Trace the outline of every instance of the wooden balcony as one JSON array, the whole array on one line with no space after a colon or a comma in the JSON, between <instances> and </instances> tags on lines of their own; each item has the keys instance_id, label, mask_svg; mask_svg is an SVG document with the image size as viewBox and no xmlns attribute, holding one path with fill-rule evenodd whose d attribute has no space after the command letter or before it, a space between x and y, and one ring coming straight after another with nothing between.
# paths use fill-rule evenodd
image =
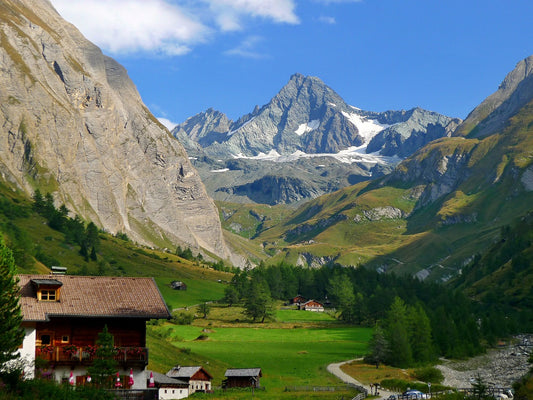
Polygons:
<instances>
[{"instance_id":1,"label":"wooden balcony","mask_svg":"<svg viewBox=\"0 0 533 400\"><path fill-rule=\"evenodd\" d=\"M46 345L36 348L36 357L44 360L56 365L91 365L96 356L96 346L75 346L71 345L63 346L52 346ZM125 367L145 367L148 363L148 348L144 347L115 347L115 353L114 358L117 362L119 366Z\"/></svg>"}]
</instances>

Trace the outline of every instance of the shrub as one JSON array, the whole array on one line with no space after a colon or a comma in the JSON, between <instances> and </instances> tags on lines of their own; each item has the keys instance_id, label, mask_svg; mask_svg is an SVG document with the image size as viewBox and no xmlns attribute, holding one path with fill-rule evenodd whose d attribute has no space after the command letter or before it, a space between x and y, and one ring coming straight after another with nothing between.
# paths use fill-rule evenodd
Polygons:
<instances>
[{"instance_id":1,"label":"shrub","mask_svg":"<svg viewBox=\"0 0 533 400\"><path fill-rule=\"evenodd\" d=\"M193 322L194 318L194 315L190 313L180 312L173 314L172 321L173 322L178 325L189 325Z\"/></svg>"},{"instance_id":2,"label":"shrub","mask_svg":"<svg viewBox=\"0 0 533 400\"><path fill-rule=\"evenodd\" d=\"M442 383L444 379L442 372L438 369L434 367L424 367L415 369L413 373L413 377L420 381L425 382L438 383Z\"/></svg>"}]
</instances>

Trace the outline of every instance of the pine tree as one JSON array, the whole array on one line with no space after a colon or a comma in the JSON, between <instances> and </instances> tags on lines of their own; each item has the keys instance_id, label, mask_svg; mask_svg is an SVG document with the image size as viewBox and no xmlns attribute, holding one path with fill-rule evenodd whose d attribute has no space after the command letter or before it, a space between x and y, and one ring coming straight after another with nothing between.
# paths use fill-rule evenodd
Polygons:
<instances>
[{"instance_id":1,"label":"pine tree","mask_svg":"<svg viewBox=\"0 0 533 400\"><path fill-rule=\"evenodd\" d=\"M387 359L389 351L389 344L385 337L385 335L383 331L379 325L376 325L373 333L368 345L369 345L370 352L364 359L365 362L375 364L378 369L380 364L385 362Z\"/></svg>"},{"instance_id":2,"label":"pine tree","mask_svg":"<svg viewBox=\"0 0 533 400\"><path fill-rule=\"evenodd\" d=\"M404 367L411 365L413 361L412 352L409 338L407 314L407 308L402 300L396 296L387 315L386 324L386 337L390 347L388 362L390 365Z\"/></svg>"},{"instance_id":3,"label":"pine tree","mask_svg":"<svg viewBox=\"0 0 533 400\"><path fill-rule=\"evenodd\" d=\"M22 318L19 300L19 289L15 272L15 264L12 252L5 244L3 237L0 236L0 372L2 373L9 369L5 362L16 359L18 356L16 352L18 348L22 343L24 335L24 331L21 327Z\"/></svg>"},{"instance_id":4,"label":"pine tree","mask_svg":"<svg viewBox=\"0 0 533 400\"><path fill-rule=\"evenodd\" d=\"M414 307L410 307L408 313L409 333L410 343L414 361L424 363L428 362L434 359L434 348L432 338L430 321L421 305L418 305Z\"/></svg>"},{"instance_id":5,"label":"pine tree","mask_svg":"<svg viewBox=\"0 0 533 400\"><path fill-rule=\"evenodd\" d=\"M245 306L245 314L253 319L254 323L258 318L263 322L273 315L273 307L272 300L268 286L264 281L259 282L255 280L250 282L250 288L248 297Z\"/></svg>"},{"instance_id":6,"label":"pine tree","mask_svg":"<svg viewBox=\"0 0 533 400\"><path fill-rule=\"evenodd\" d=\"M114 336L108 332L107 324L105 325L102 332L98 333L98 337L96 341L97 348L95 358L92 365L87 368L88 373L95 379L96 384L103 386L110 386L114 375L117 371L117 363L115 359Z\"/></svg>"}]
</instances>

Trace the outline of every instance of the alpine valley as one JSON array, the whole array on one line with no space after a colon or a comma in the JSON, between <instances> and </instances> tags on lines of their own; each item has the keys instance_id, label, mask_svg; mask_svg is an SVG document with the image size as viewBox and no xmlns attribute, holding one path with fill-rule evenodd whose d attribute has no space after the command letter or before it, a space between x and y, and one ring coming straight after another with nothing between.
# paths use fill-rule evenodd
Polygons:
<instances>
[{"instance_id":1,"label":"alpine valley","mask_svg":"<svg viewBox=\"0 0 533 400\"><path fill-rule=\"evenodd\" d=\"M147 322L129 307L121 309L125 333L133 326L143 328L123 337L139 337L149 368L162 373L180 365L202 365L214 373L213 389L228 381L225 369L253 369L260 364L265 390L250 391L259 399L323 399L354 398L361 388L342 387L327 367L341 360L370 356L368 387L377 391L375 373L384 371L381 379L406 377L414 365L434 374L433 364L478 354L513 334L532 333L533 322L533 55L517 63L495 92L472 111L464 121L419 108L397 111L365 111L349 105L318 78L295 74L271 101L235 121L212 108L188 119L170 132L150 112L124 68L94 45L57 13L49 0L1 0L0 5L0 291L0 306L19 297L16 274L50 274L53 266L67 267L69 275L135 277L153 277L173 319ZM27 320L26 332L33 354L54 353L52 338L64 347L74 335L74 328L36 336L42 321ZM33 304L67 307L54 278L33 280L41 289ZM1 308L0 353L5 354L5 325L17 331L21 320L17 308ZM21 371L15 369L7 383L0 379L0 399L18 399ZM87 347L68 357L70 373L80 374ZM228 391L217 389L222 398L250 398L248 390ZM58 396L33 397L33 389L49 390L44 379L30 387L28 398L77 398ZM425 388L430 379L410 375L405 385ZM137 303L153 301L138 290L130 291ZM57 388L72 397L79 388L64 384ZM103 318L70 310L74 319ZM43 379L53 359L48 357L40 369ZM105 379L110 384L121 379L117 370ZM12 334L10 352L14 354L19 346ZM531 339L523 337L523 342L530 358ZM15 391L4 397L9 382L15 382ZM110 352L107 361L114 361L119 353ZM208 392L195 398L218 398ZM115 299L97 298L105 306ZM148 386L149 376L135 380ZM392 358L393 350L409 355ZM315 312L303 311L312 302ZM135 324L123 318L134 315ZM329 389L315 393L315 386Z\"/></svg>"}]
</instances>

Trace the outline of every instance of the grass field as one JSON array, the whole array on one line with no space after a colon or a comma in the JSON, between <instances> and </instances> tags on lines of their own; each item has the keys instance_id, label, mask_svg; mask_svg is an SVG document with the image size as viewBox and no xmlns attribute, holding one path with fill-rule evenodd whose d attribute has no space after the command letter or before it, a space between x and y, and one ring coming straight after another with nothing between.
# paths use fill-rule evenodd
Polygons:
<instances>
[{"instance_id":1,"label":"grass field","mask_svg":"<svg viewBox=\"0 0 533 400\"><path fill-rule=\"evenodd\" d=\"M161 361L153 360L155 364L164 370L176 364L185 365L187 361L183 355L194 355L197 360L205 359L204 366L214 377L214 387L221 385L225 368L233 367L238 368L261 367L263 374L261 385L267 389L263 392L256 392L256 398L274 399L278 398L283 399L314 398L307 393L286 392L285 387L302 386L332 386L343 385L340 381L326 371L326 366L330 363L358 357L365 354L372 329L340 325L331 315L293 310L277 310L277 320L262 324L248 322L242 318L232 324L243 309L214 306L207 319L198 319L191 325L175 325L168 323L150 328L157 332L163 332L167 337L167 342L182 351L174 354L177 359L168 360L167 366ZM316 394L320 399L334 399L341 398L342 394L337 392ZM236 392L226 393L226 398L249 398L249 392ZM151 355L157 359L162 355Z\"/></svg>"}]
</instances>

